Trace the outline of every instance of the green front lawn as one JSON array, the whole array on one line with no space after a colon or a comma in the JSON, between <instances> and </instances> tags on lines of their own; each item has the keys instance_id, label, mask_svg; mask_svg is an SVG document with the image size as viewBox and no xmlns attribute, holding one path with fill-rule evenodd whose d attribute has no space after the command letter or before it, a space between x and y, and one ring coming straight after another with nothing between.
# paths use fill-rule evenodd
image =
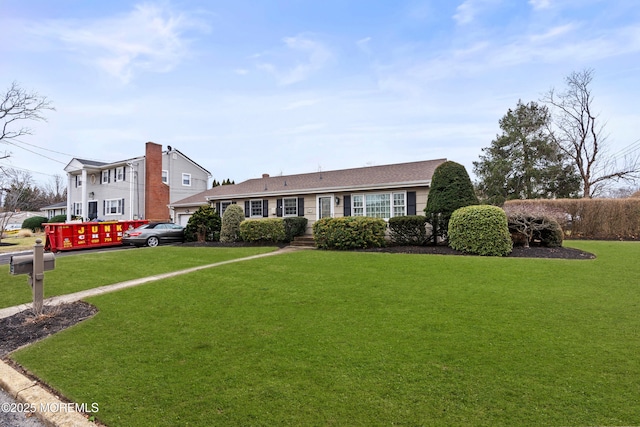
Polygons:
<instances>
[{"instance_id":1,"label":"green front lawn","mask_svg":"<svg viewBox=\"0 0 640 427\"><path fill-rule=\"evenodd\" d=\"M90 299L101 311L96 317L18 353L12 357L76 402L99 403L98 418L109 426L310 425L640 425L640 288L640 244L615 242L569 242L574 246L597 254L597 260L557 260L302 251L210 269Z\"/></svg>"},{"instance_id":2,"label":"green front lawn","mask_svg":"<svg viewBox=\"0 0 640 427\"><path fill-rule=\"evenodd\" d=\"M129 280L228 260L268 252L278 248L271 247L223 248L203 248L176 246L163 246L154 248L145 248L103 252L80 253L56 258L56 266L54 270L45 272L44 290L45 298L53 296L62 295ZM2 288L0 294L0 308L8 307L32 301L31 289L28 284L26 275L9 275L9 265L1 265L0 270Z\"/></svg>"}]
</instances>

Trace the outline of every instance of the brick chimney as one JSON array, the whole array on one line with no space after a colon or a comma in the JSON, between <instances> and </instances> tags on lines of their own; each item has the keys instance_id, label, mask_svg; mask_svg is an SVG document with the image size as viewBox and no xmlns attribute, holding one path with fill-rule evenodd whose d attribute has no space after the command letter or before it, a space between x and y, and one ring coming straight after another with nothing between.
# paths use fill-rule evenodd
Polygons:
<instances>
[{"instance_id":1,"label":"brick chimney","mask_svg":"<svg viewBox=\"0 0 640 427\"><path fill-rule=\"evenodd\" d=\"M145 152L145 218L151 221L170 221L170 214L168 206L170 202L170 190L168 185L162 182L162 146L151 142L147 142Z\"/></svg>"}]
</instances>

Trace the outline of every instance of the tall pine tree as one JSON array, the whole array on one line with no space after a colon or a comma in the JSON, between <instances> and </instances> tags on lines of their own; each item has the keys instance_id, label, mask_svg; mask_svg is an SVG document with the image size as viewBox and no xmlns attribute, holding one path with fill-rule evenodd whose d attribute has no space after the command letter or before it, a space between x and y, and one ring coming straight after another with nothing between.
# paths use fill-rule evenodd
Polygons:
<instances>
[{"instance_id":1,"label":"tall pine tree","mask_svg":"<svg viewBox=\"0 0 640 427\"><path fill-rule=\"evenodd\" d=\"M493 140L490 146L482 149L481 161L474 162L474 172L479 180L477 187L483 199L492 204L501 205L504 201L514 199L559 198L577 196L580 188L580 180L573 165L564 153L560 151L548 132L550 116L547 108L534 102L525 105L520 100L514 110L509 109L507 113L499 122L502 133Z\"/></svg>"}]
</instances>

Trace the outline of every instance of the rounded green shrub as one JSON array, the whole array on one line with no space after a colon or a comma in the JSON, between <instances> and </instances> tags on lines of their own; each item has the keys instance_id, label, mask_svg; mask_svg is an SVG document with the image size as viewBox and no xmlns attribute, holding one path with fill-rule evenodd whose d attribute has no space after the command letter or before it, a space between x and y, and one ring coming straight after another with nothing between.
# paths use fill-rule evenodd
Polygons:
<instances>
[{"instance_id":1,"label":"rounded green shrub","mask_svg":"<svg viewBox=\"0 0 640 427\"><path fill-rule=\"evenodd\" d=\"M391 242L397 245L425 245L429 237L426 230L427 217L420 215L409 215L405 216L393 217L389 219L389 235Z\"/></svg>"},{"instance_id":2,"label":"rounded green shrub","mask_svg":"<svg viewBox=\"0 0 640 427\"><path fill-rule=\"evenodd\" d=\"M244 220L240 225L240 236L243 241L250 242L273 243L277 243L285 241L287 236L285 230L284 221L280 218L267 218L263 219L252 219Z\"/></svg>"},{"instance_id":3,"label":"rounded green shrub","mask_svg":"<svg viewBox=\"0 0 640 427\"><path fill-rule=\"evenodd\" d=\"M321 249L336 249L340 250L359 249L384 246L385 240L386 223L383 219L366 217L339 217L337 218L323 218L317 221L313 225L313 233L316 246Z\"/></svg>"},{"instance_id":4,"label":"rounded green shrub","mask_svg":"<svg viewBox=\"0 0 640 427\"><path fill-rule=\"evenodd\" d=\"M226 208L223 214L220 235L220 242L227 243L232 243L240 240L240 223L245 220L243 208L236 204L232 204Z\"/></svg>"},{"instance_id":5,"label":"rounded green shrub","mask_svg":"<svg viewBox=\"0 0 640 427\"><path fill-rule=\"evenodd\" d=\"M211 205L206 205L198 208L191 216L185 228L185 240L202 242L207 241L218 241L220 237L221 225L221 218L215 209Z\"/></svg>"},{"instance_id":6,"label":"rounded green shrub","mask_svg":"<svg viewBox=\"0 0 640 427\"><path fill-rule=\"evenodd\" d=\"M35 216L26 219L23 221L22 226L23 229L29 229L33 232L36 232L37 230L41 230L44 228L42 224L47 222L47 218L45 217L39 216Z\"/></svg>"},{"instance_id":7,"label":"rounded green shrub","mask_svg":"<svg viewBox=\"0 0 640 427\"><path fill-rule=\"evenodd\" d=\"M488 205L477 205L464 207L454 211L449 222L448 234L449 238L449 244L452 248L466 253L487 256L507 256L512 250L512 241L510 236L506 214L501 208Z\"/></svg>"},{"instance_id":8,"label":"rounded green shrub","mask_svg":"<svg viewBox=\"0 0 640 427\"><path fill-rule=\"evenodd\" d=\"M48 219L47 223L62 223L66 222L67 216L65 215L57 215Z\"/></svg>"}]
</instances>

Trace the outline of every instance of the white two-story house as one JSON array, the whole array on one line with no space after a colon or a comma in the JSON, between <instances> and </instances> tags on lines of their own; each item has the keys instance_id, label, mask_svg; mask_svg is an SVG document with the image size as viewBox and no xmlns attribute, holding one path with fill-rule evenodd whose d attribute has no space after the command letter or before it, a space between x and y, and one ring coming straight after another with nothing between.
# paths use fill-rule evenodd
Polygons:
<instances>
[{"instance_id":1,"label":"white two-story house","mask_svg":"<svg viewBox=\"0 0 640 427\"><path fill-rule=\"evenodd\" d=\"M123 220L146 219L153 221L168 221L172 220L169 208L170 203L205 191L209 186L211 173L179 151L169 146L164 152L161 145L147 141L144 156L109 163L75 158L64 168L68 178L67 199L67 221L77 217L86 220Z\"/></svg>"}]
</instances>

